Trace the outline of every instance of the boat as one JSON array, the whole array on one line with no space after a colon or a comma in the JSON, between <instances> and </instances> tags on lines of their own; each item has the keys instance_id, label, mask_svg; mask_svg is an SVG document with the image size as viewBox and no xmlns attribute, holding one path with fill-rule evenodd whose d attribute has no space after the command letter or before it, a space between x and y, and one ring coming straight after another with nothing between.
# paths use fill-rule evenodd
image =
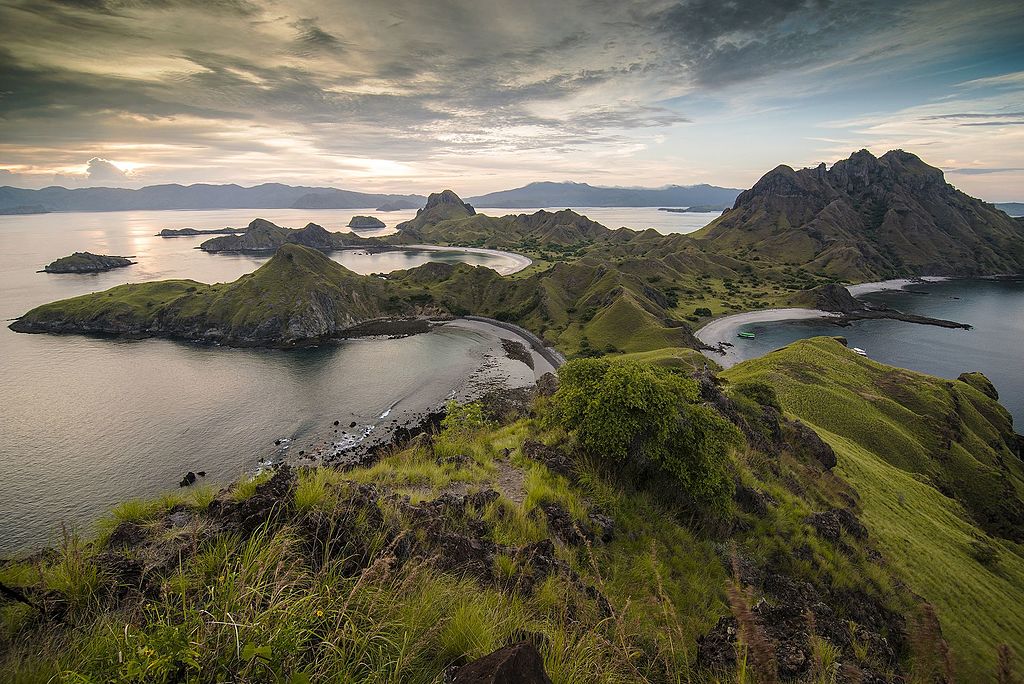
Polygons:
<instances>
[{"instance_id":1,"label":"boat","mask_svg":"<svg viewBox=\"0 0 1024 684\"><path fill-rule=\"evenodd\" d=\"M738 337L746 339L752 339L756 338L755 333L749 332L740 332L737 334L737 338Z\"/></svg>"},{"instance_id":2,"label":"boat","mask_svg":"<svg viewBox=\"0 0 1024 684\"><path fill-rule=\"evenodd\" d=\"M868 356L866 351L865 350L858 347L853 347L852 350L855 353L861 356L866 357Z\"/></svg>"}]
</instances>

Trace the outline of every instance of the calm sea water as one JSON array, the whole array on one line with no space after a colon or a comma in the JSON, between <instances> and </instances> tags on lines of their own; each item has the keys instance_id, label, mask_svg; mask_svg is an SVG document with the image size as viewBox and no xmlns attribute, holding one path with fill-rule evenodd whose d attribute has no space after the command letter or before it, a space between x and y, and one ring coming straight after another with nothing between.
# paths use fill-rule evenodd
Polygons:
<instances>
[{"instance_id":1,"label":"calm sea water","mask_svg":"<svg viewBox=\"0 0 1024 684\"><path fill-rule=\"evenodd\" d=\"M497 352L498 336L476 326L446 326L431 333L398 340L354 340L317 349L289 352L205 347L162 340L122 341L84 337L17 334L0 325L0 463L0 554L35 547L50 541L61 521L85 528L119 501L173 490L184 472L205 470L208 482L221 485L255 469L262 459L280 457L275 439L291 439L293 452L333 435L334 419L345 429L355 420L358 432L394 419L404 420L465 390L467 378L532 383L533 371ZM161 228L240 226L254 218L252 210L228 211L75 213L0 218L0 319L11 320L39 304L127 283L167 278L191 278L205 282L227 282L258 267L267 257L207 254L195 248L203 238L155 238ZM505 270L518 264L502 255L450 252L405 251L370 254L360 251L336 252L332 256L357 272L383 272L436 260L471 262ZM96 275L36 274L45 263L76 250L137 256L138 265ZM300 227L310 220L339 231L357 210L312 212L261 210L258 214L282 225ZM414 214L382 214L392 225Z\"/></svg>"},{"instance_id":2,"label":"calm sea water","mask_svg":"<svg viewBox=\"0 0 1024 684\"><path fill-rule=\"evenodd\" d=\"M881 362L952 379L966 371L982 371L996 386L1002 403L1013 415L1017 432L1024 430L1024 281L956 280L912 286L907 290L884 291L863 295L862 299L912 313L969 323L975 327L971 330L958 330L886 320L858 321L847 327L840 327L818 320L757 323L741 327L756 334L756 339L729 339L736 346L729 351L742 360L756 357L800 339L821 335L844 335L851 345L865 349L871 358Z\"/></svg>"}]
</instances>

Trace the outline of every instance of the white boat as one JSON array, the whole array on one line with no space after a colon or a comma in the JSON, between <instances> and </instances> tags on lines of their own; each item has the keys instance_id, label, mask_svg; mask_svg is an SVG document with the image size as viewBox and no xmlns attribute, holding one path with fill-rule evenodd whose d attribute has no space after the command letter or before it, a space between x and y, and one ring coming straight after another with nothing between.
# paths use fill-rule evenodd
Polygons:
<instances>
[{"instance_id":1,"label":"white boat","mask_svg":"<svg viewBox=\"0 0 1024 684\"><path fill-rule=\"evenodd\" d=\"M868 356L866 351L865 350L858 347L853 347L852 350L855 353L861 356L866 357Z\"/></svg>"}]
</instances>

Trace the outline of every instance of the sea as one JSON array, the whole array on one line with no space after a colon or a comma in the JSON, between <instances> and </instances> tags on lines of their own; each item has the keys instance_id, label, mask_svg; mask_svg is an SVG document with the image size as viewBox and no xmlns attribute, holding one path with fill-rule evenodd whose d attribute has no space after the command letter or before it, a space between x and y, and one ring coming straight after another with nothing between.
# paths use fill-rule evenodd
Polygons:
<instances>
[{"instance_id":1,"label":"sea","mask_svg":"<svg viewBox=\"0 0 1024 684\"><path fill-rule=\"evenodd\" d=\"M955 329L890 320L863 320L841 327L822 319L787 320L745 324L727 334L733 347L728 349L728 364L757 357L803 338L825 335L847 337L849 346L864 349L870 358L883 363L952 379L964 372L981 371L991 380L999 393L1001 402L1011 413L1018 432L1024 431L1024 280L956 279L913 284L901 289L888 289L857 295L864 301L909 313L971 324L971 330ZM734 336L740 330L755 333L755 339L744 339Z\"/></svg>"},{"instance_id":2,"label":"sea","mask_svg":"<svg viewBox=\"0 0 1024 684\"><path fill-rule=\"evenodd\" d=\"M204 483L219 487L302 450L313 451L327 442L355 440L409 421L452 397L466 397L474 382L527 385L535 372L501 352L500 334L484 326L451 324L425 334L399 339L351 340L300 351L236 349L153 339L130 341L91 337L17 334L0 325L0 556L27 552L58 540L63 526L88 533L100 517L120 502L175 491L183 473L205 471ZM332 231L343 230L353 215L376 215L387 224L383 230L358 232L365 236L387 234L416 211L249 209L201 211L139 211L0 216L0 318L9 321L40 304L132 282L172 278L225 283L260 266L266 256L209 254L196 249L203 237L156 238L160 229L242 227L258 216L295 229L313 221ZM911 312L971 322L974 330L958 331L885 321L867 321L842 329L826 324L794 323L758 324L756 341L739 348L749 358L810 334L843 334L878 360L952 378L964 370L982 370L994 381L1019 425L1024 421L1024 287L1017 283L955 281L912 288L914 292L874 293L869 298ZM524 266L522 257L496 252L445 249L374 253L356 249L332 253L332 258L360 273L386 272L432 261L478 263L508 274ZM606 226L685 234L703 227L718 214L669 213L652 208L576 208ZM75 251L133 256L138 264L94 276L37 273L46 263ZM537 209L480 209L485 214L531 213Z\"/></svg>"}]
</instances>

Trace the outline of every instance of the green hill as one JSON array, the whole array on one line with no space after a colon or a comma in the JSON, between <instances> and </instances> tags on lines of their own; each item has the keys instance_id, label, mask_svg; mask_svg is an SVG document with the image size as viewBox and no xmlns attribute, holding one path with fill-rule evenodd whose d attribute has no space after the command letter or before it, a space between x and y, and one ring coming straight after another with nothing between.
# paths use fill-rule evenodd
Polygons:
<instances>
[{"instance_id":1,"label":"green hill","mask_svg":"<svg viewBox=\"0 0 1024 684\"><path fill-rule=\"evenodd\" d=\"M136 336L161 336L242 346L291 346L336 336L358 325L381 317L415 313L412 306L399 300L392 288L381 280L355 274L314 249L286 243L261 268L230 283L209 285L187 280L175 280L123 285L105 291L39 306L15 321L10 327L17 332L66 332Z\"/></svg>"},{"instance_id":2,"label":"green hill","mask_svg":"<svg viewBox=\"0 0 1024 684\"><path fill-rule=\"evenodd\" d=\"M960 661L959 674L967 681L983 681L997 644L1007 641L1017 653L1024 652L1024 618L1017 608L1024 603L1024 468L1021 461L1021 438L1015 435L1007 411L981 390L978 378L969 375L969 382L951 381L887 366L859 357L832 338L802 340L758 359L741 363L721 375L732 383L765 382L776 389L782 409L813 427L838 453L837 472L857 490L867 525L888 559L912 589L937 607L942 626Z\"/></svg>"}]
</instances>

